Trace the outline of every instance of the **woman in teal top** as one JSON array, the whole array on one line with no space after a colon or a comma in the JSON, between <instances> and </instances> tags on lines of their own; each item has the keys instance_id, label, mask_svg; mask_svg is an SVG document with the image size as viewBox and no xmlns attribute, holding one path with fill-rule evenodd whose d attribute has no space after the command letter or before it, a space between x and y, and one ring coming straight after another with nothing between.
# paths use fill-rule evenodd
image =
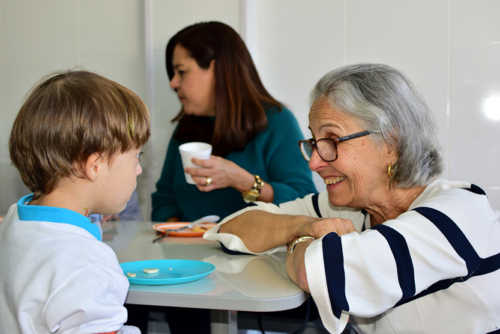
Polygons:
<instances>
[{"instance_id":1,"label":"woman in teal top","mask_svg":"<svg viewBox=\"0 0 500 334\"><path fill-rule=\"evenodd\" d=\"M170 141L161 176L156 185L158 189L152 195L152 221L192 220L210 214L218 215L222 218L256 200L279 203L295 199L315 191L310 170L302 158L297 143L303 137L294 115L267 92L261 81L247 48L237 33L228 25L218 22L205 22L188 26L180 31L169 40L166 50L166 66L171 88L176 92L182 105L181 112L172 120L179 122ZM180 144L192 141L201 141L211 143L213 147L212 156L207 160L192 159L200 168L185 169L197 184L187 184L178 148Z\"/></svg>"},{"instance_id":2,"label":"woman in teal top","mask_svg":"<svg viewBox=\"0 0 500 334\"><path fill-rule=\"evenodd\" d=\"M257 134L241 151L234 151L228 154L224 158L233 162L250 173L259 176L272 187L274 194L273 203L279 203L295 199L316 191L311 180L311 173L300 154L297 143L302 137L300 129L292 113L286 109L281 110L271 109L266 112L268 123L267 129ZM232 187L217 189L207 192L200 191L197 187L186 182L178 147L184 142L176 139L174 135L170 142L162 173L157 185L157 191L153 195L153 221L164 221L173 216L188 221L210 214L216 214L223 217L232 213L246 205L240 192ZM213 117L205 120L208 124L214 123Z\"/></svg>"}]
</instances>

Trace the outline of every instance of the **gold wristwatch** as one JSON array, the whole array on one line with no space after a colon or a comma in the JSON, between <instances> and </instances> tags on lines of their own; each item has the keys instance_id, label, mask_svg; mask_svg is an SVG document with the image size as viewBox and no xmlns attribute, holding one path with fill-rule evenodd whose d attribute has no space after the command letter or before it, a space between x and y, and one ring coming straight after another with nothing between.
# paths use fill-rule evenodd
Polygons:
<instances>
[{"instance_id":1,"label":"gold wristwatch","mask_svg":"<svg viewBox=\"0 0 500 334\"><path fill-rule=\"evenodd\" d=\"M248 203L249 202L253 202L257 200L260 197L263 186L264 188L264 183L260 177L259 175L255 175L255 181L251 189L247 191L242 192L242 196L244 201Z\"/></svg>"}]
</instances>

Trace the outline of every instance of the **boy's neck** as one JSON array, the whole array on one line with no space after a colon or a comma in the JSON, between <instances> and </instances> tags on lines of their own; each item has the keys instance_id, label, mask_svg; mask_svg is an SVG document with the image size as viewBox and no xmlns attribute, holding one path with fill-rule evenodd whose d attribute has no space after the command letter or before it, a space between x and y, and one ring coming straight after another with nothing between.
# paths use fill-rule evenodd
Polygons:
<instances>
[{"instance_id":1,"label":"boy's neck","mask_svg":"<svg viewBox=\"0 0 500 334\"><path fill-rule=\"evenodd\" d=\"M64 208L74 211L86 216L91 213L91 206L86 197L88 193L88 189L86 189L85 185L72 183L70 184L63 184L66 182L60 182L53 191L48 194L44 194L35 200L31 201L30 205L36 205L53 207Z\"/></svg>"}]
</instances>

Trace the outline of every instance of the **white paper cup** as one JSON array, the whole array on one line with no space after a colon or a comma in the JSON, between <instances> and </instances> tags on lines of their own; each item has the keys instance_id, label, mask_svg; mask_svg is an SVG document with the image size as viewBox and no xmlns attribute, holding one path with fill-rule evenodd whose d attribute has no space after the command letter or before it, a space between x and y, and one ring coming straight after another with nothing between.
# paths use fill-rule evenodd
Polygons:
<instances>
[{"instance_id":1,"label":"white paper cup","mask_svg":"<svg viewBox=\"0 0 500 334\"><path fill-rule=\"evenodd\" d=\"M191 160L192 158L205 159L209 159L211 154L212 148L211 144L206 143L202 142L188 142L190 143L185 143L179 146L180 155L182 160L183 168L193 167L198 169L199 167L193 164ZM193 180L189 174L185 173L185 178L187 183L191 184L195 184L194 180Z\"/></svg>"}]
</instances>

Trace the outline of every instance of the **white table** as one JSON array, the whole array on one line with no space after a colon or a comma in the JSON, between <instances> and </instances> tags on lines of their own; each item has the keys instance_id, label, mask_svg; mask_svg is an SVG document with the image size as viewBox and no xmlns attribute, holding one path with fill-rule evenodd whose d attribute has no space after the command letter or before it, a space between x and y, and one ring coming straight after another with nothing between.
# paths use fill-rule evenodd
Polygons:
<instances>
[{"instance_id":1,"label":"white table","mask_svg":"<svg viewBox=\"0 0 500 334\"><path fill-rule=\"evenodd\" d=\"M217 243L199 238L190 238L168 237L157 243L151 243L156 236L150 222L125 222L108 222L103 227L105 240L116 252L120 262L154 259L192 259L206 261L215 265L216 270L207 277L194 282L175 285L151 286L131 285L126 302L131 304L211 309L217 311L212 313L212 333L237 333L237 311L247 311L262 312L287 310L300 306L306 299L306 294L288 279L285 268L284 253L273 256L230 255L223 252Z\"/></svg>"}]
</instances>

